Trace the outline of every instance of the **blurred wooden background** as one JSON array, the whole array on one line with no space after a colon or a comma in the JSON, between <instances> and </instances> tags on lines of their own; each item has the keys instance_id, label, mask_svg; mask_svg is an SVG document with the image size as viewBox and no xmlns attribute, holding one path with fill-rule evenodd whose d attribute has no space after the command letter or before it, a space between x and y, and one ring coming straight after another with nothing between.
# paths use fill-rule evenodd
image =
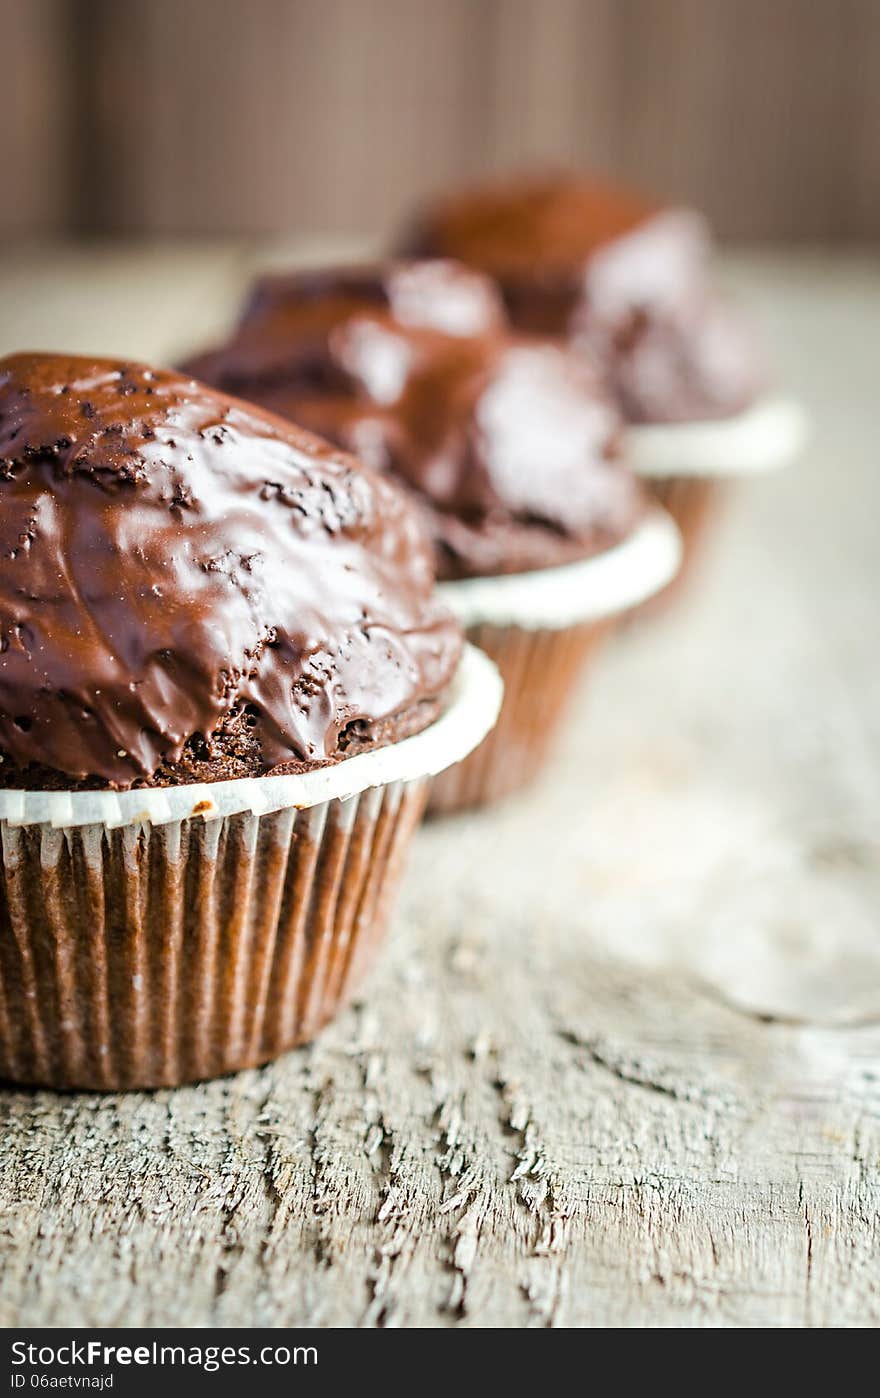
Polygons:
<instances>
[{"instance_id":1,"label":"blurred wooden background","mask_svg":"<svg viewBox=\"0 0 880 1398\"><path fill-rule=\"evenodd\" d=\"M388 232L421 193L450 183L528 164L574 162L602 168L705 207L725 236L781 240L867 240L880 234L880 0L123 0L0 0L5 82L0 92L0 234L93 233Z\"/></svg>"}]
</instances>

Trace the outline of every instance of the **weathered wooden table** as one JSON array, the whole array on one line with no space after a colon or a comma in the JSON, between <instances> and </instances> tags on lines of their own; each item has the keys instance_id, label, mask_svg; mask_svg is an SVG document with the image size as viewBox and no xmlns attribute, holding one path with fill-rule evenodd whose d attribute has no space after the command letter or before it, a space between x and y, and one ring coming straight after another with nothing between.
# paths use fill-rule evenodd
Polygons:
<instances>
[{"instance_id":1,"label":"weathered wooden table","mask_svg":"<svg viewBox=\"0 0 880 1398\"><path fill-rule=\"evenodd\" d=\"M800 469L746 488L732 499L698 584L673 614L617 637L578 703L565 748L539 789L493 813L431 825L420 834L391 942L361 1001L312 1046L258 1072L177 1092L111 1097L0 1092L0 1322L53 1325L842 1325L880 1321L880 636L880 485L876 409L880 273L866 261L782 256L741 258L726 270L757 311L788 383L813 405L816 439ZM250 257L237 248L6 255L0 280L1 345L86 348L166 358L223 324Z\"/></svg>"}]
</instances>

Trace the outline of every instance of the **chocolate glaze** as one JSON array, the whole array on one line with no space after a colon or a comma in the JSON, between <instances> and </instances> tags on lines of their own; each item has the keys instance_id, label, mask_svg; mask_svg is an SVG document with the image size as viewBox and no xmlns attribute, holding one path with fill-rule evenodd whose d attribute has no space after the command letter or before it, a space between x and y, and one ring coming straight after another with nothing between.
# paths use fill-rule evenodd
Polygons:
<instances>
[{"instance_id":1,"label":"chocolate glaze","mask_svg":"<svg viewBox=\"0 0 880 1398\"><path fill-rule=\"evenodd\" d=\"M455 258L493 277L501 289L513 324L529 332L566 337L591 350L603 365L626 418L634 422L682 421L725 416L745 408L762 385L755 348L743 326L710 284L710 238L705 222L693 211L664 208L629 192L573 178L513 182L451 197L429 209L402 245L408 255Z\"/></svg>"},{"instance_id":2,"label":"chocolate glaze","mask_svg":"<svg viewBox=\"0 0 880 1398\"><path fill-rule=\"evenodd\" d=\"M403 493L306 432L171 373L131 364L29 353L0 360L0 778L4 784L58 785L58 777L122 788L138 783L303 769L423 726L433 715L459 661L459 627L434 597L430 548Z\"/></svg>"},{"instance_id":3,"label":"chocolate glaze","mask_svg":"<svg viewBox=\"0 0 880 1398\"><path fill-rule=\"evenodd\" d=\"M438 572L445 577L501 573L551 565L607 547L630 531L642 507L637 485L617 460L618 418L588 358L562 346L509 332L489 282L445 261L306 273L259 282L233 338L218 350L188 362L188 371L300 422L406 483L418 503L436 543Z\"/></svg>"},{"instance_id":4,"label":"chocolate glaze","mask_svg":"<svg viewBox=\"0 0 880 1398\"><path fill-rule=\"evenodd\" d=\"M501 295L492 280L450 260L438 259L430 261L406 261L327 267L264 275L256 279L245 305L239 324L263 320L287 306L295 308L301 317L310 303L320 319L329 298L360 307L371 305L389 312L400 324L466 337L503 328L507 322Z\"/></svg>"}]
</instances>

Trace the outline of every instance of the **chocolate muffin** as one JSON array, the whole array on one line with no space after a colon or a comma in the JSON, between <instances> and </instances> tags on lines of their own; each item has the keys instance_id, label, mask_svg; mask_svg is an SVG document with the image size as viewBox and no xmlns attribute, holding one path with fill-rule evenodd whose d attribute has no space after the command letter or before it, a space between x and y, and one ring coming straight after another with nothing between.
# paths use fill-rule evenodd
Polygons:
<instances>
[{"instance_id":1,"label":"chocolate muffin","mask_svg":"<svg viewBox=\"0 0 880 1398\"><path fill-rule=\"evenodd\" d=\"M769 396L759 354L750 333L713 283L710 237L706 221L692 210L670 207L629 191L573 175L514 181L453 195L429 207L401 245L407 255L454 257L495 279L513 323L522 329L557 336L589 352L600 365L628 426L627 452L634 468L678 523L684 537L686 558L691 558L723 490L723 481L787 464L804 440L804 420L798 405Z\"/></svg>"},{"instance_id":2,"label":"chocolate muffin","mask_svg":"<svg viewBox=\"0 0 880 1398\"><path fill-rule=\"evenodd\" d=\"M763 383L755 348L742 324L713 287L710 272L711 243L706 222L694 211L666 207L625 190L571 176L505 184L452 196L429 209L403 243L406 254L427 257L452 257L491 276L501 290L513 324L527 331L568 338L592 351L602 365L628 422L678 422L725 417L749 405Z\"/></svg>"},{"instance_id":3,"label":"chocolate muffin","mask_svg":"<svg viewBox=\"0 0 880 1398\"><path fill-rule=\"evenodd\" d=\"M434 595L430 554L412 509L393 486L306 432L172 373L139 365L41 355L17 355L0 361L0 778L4 787L70 788L85 784L117 789L302 771L417 732L436 717L460 656L460 631Z\"/></svg>"},{"instance_id":4,"label":"chocolate muffin","mask_svg":"<svg viewBox=\"0 0 880 1398\"><path fill-rule=\"evenodd\" d=\"M258 1063L312 1036L352 992L382 932L408 840L425 805L428 778L478 744L497 714L501 685L484 658L462 644L461 629L434 592L431 547L402 491L309 433L176 374L128 363L28 353L0 363L0 1077L61 1087L110 1088L177 1084Z\"/></svg>"},{"instance_id":5,"label":"chocolate muffin","mask_svg":"<svg viewBox=\"0 0 880 1398\"><path fill-rule=\"evenodd\" d=\"M560 345L510 332L490 281L444 261L296 274L259 281L228 344L188 362L187 371L305 424L406 485L435 542L438 576L446 579L514 573L553 566L602 551L623 539L637 523L645 503L637 484L619 461L619 419L590 360Z\"/></svg>"},{"instance_id":6,"label":"chocolate muffin","mask_svg":"<svg viewBox=\"0 0 880 1398\"><path fill-rule=\"evenodd\" d=\"M506 695L498 727L474 756L436 779L431 808L448 810L483 802L518 788L539 770L579 673L628 599L638 599L667 579L677 562L677 537L668 522L652 515L646 495L619 457L620 418L589 355L564 344L511 330L491 281L448 260L296 273L259 281L228 344L188 362L188 371L302 422L403 484L426 523L445 597L466 622L468 638L492 657L505 679ZM602 580L610 575L621 585L608 592Z\"/></svg>"}]
</instances>

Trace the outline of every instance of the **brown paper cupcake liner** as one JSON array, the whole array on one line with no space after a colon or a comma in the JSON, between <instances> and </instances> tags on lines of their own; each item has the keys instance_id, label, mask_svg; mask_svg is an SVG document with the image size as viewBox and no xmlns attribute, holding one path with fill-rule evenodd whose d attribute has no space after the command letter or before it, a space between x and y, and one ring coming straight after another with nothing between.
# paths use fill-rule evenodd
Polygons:
<instances>
[{"instance_id":1,"label":"brown paper cupcake liner","mask_svg":"<svg viewBox=\"0 0 880 1398\"><path fill-rule=\"evenodd\" d=\"M653 508L625 540L599 554L560 567L532 572L462 580L441 585L444 597L467 629L468 639L495 661L504 681L504 700L496 728L465 760L436 776L429 801L430 812L450 812L496 800L523 787L537 774L558 731L578 677L608 632L635 606L654 594L674 576L680 561L681 543L677 527L663 509Z\"/></svg>"},{"instance_id":2,"label":"brown paper cupcake liner","mask_svg":"<svg viewBox=\"0 0 880 1398\"><path fill-rule=\"evenodd\" d=\"M644 610L650 610L660 605L676 593L691 573L694 562L698 559L712 524L731 488L731 481L721 477L672 476L664 478L646 479L645 484L678 525L682 540L682 563L679 573L661 594L644 604Z\"/></svg>"},{"instance_id":3,"label":"brown paper cupcake liner","mask_svg":"<svg viewBox=\"0 0 880 1398\"><path fill-rule=\"evenodd\" d=\"M672 587L638 610L642 612L663 606L692 571L728 484L775 471L792 463L809 437L809 420L798 401L767 393L738 414L713 420L631 426L627 434L626 451L631 466L678 524L683 540L683 566Z\"/></svg>"},{"instance_id":4,"label":"brown paper cupcake liner","mask_svg":"<svg viewBox=\"0 0 880 1398\"><path fill-rule=\"evenodd\" d=\"M61 1088L114 1089L175 1085L253 1066L311 1038L351 996L383 934L406 847L425 805L430 776L470 753L496 720L502 693L501 678L488 658L466 645L443 714L420 734L309 773L120 792L0 791L0 1079Z\"/></svg>"},{"instance_id":5,"label":"brown paper cupcake liner","mask_svg":"<svg viewBox=\"0 0 880 1398\"><path fill-rule=\"evenodd\" d=\"M94 825L55 830L50 825L1 826L3 866L0 887L0 1077L22 1083L64 1088L113 1089L175 1085L256 1065L313 1036L351 996L381 939L407 844L424 807L428 781L422 779L369 790L348 800L332 800L301 812L290 808L260 815L248 811L206 822L199 816L158 826L132 824L115 830Z\"/></svg>"},{"instance_id":6,"label":"brown paper cupcake liner","mask_svg":"<svg viewBox=\"0 0 880 1398\"><path fill-rule=\"evenodd\" d=\"M477 625L468 629L467 637L496 663L504 681L505 695L497 725L469 757L438 775L432 783L428 809L432 813L448 813L497 800L527 785L538 773L559 730L578 678L614 624L613 617L558 629L525 630L514 626Z\"/></svg>"}]
</instances>

